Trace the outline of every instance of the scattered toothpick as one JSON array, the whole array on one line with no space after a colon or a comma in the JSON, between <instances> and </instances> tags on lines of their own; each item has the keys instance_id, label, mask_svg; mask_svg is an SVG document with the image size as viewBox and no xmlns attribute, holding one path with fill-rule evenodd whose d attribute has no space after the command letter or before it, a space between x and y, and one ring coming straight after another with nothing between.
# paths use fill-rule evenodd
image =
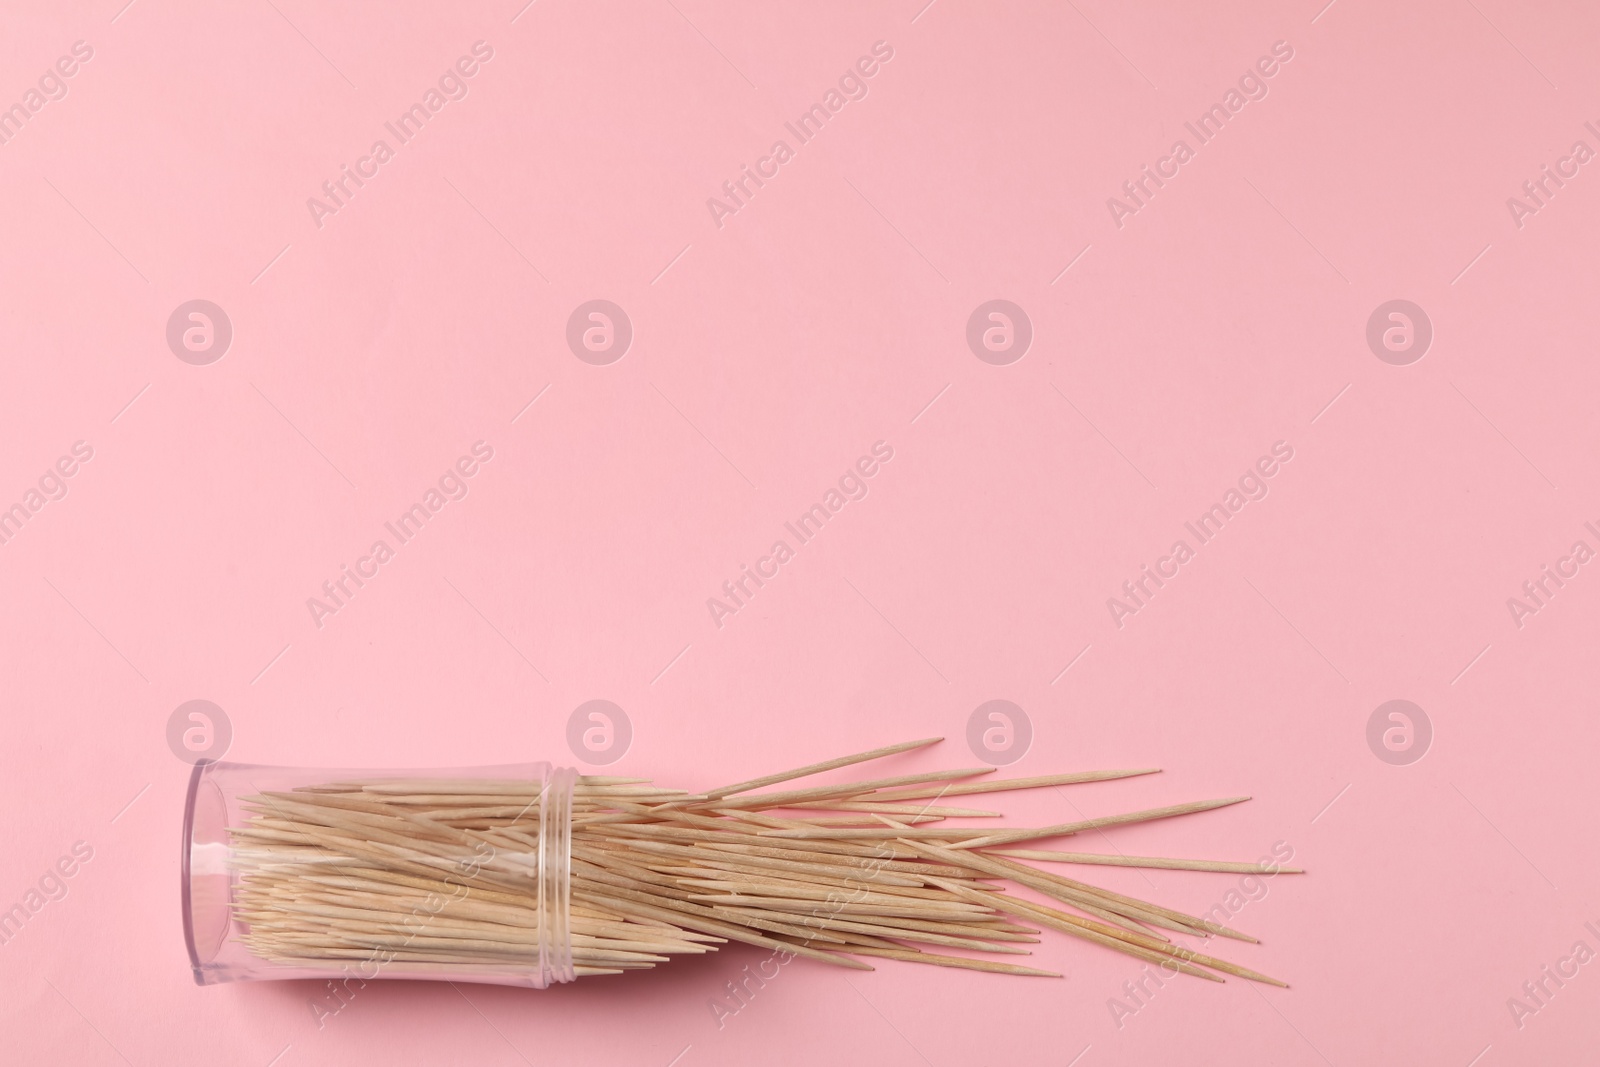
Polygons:
<instances>
[{"instance_id":1,"label":"scattered toothpick","mask_svg":"<svg viewBox=\"0 0 1600 1067\"><path fill-rule=\"evenodd\" d=\"M1219 924L1026 865L1019 860L1252 874L1299 871L1256 864L997 847L1204 811L1244 801L1245 796L1180 804L1030 829L929 825L951 819L993 819L999 812L942 803L955 796L1091 782L1156 773L1152 768L990 780L990 767L919 773L762 793L767 787L935 744L932 738L884 747L692 794L631 777L578 777L570 804L570 905L566 913L573 975L587 977L650 968L676 955L709 953L728 941L740 941L846 967L872 969L863 956L1032 977L1058 974L951 950L1015 957L1046 927L1211 981L1227 974L1281 986L1279 980L1180 945L1173 937L1248 937ZM507 779L416 778L339 782L245 797L248 817L230 829L237 936L258 957L298 967L340 969L381 952L387 973L490 979L532 966L551 942L550 907L539 905L541 784ZM1019 897L1010 885L1050 899L1048 906Z\"/></svg>"}]
</instances>

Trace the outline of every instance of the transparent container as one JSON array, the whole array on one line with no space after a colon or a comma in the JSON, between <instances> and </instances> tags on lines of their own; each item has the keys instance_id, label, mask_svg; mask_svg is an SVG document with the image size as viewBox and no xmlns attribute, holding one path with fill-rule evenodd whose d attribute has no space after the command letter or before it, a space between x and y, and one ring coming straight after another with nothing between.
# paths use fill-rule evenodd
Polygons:
<instances>
[{"instance_id":1,"label":"transparent container","mask_svg":"<svg viewBox=\"0 0 1600 1067\"><path fill-rule=\"evenodd\" d=\"M183 928L195 980L202 985L243 980L310 978L449 980L540 987L574 980L570 903L571 817L575 770L539 763L469 768L361 770L296 768L202 761L193 768L184 811L181 874Z\"/></svg>"}]
</instances>

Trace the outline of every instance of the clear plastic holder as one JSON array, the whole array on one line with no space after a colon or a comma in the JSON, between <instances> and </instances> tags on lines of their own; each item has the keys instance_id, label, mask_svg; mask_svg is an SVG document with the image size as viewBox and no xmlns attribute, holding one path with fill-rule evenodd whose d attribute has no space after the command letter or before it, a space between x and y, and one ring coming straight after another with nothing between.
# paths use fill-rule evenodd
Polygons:
<instances>
[{"instance_id":1,"label":"clear plastic holder","mask_svg":"<svg viewBox=\"0 0 1600 1067\"><path fill-rule=\"evenodd\" d=\"M570 918L571 811L576 772L546 762L471 768L362 770L294 768L201 760L192 770L183 819L181 898L184 933L195 979L199 985L245 980L347 977L480 982L541 988L574 979Z\"/></svg>"}]
</instances>

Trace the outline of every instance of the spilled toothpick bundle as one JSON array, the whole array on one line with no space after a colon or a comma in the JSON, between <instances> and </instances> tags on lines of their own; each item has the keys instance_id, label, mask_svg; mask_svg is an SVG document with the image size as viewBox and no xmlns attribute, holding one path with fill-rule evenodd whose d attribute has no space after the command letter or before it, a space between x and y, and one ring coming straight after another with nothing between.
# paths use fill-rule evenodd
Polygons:
<instances>
[{"instance_id":1,"label":"spilled toothpick bundle","mask_svg":"<svg viewBox=\"0 0 1600 1067\"><path fill-rule=\"evenodd\" d=\"M1224 974L1282 986L1279 980L1178 943L1172 935L1256 941L1229 927L1031 865L1084 864L1263 874L1294 870L1244 863L1035 850L1019 844L1219 808L1248 797L1193 802L1032 829L999 829L979 823L1000 813L951 802L972 795L1154 774L1154 769L1098 771L995 780L992 767L947 770L800 788L770 789L794 780L930 745L936 738L899 744L693 794L634 778L580 776L570 780L570 796L539 781L485 777L364 779L261 791L241 798L247 817L228 828L235 938L259 961L312 972L371 967L360 974L490 981L539 970L560 980L623 973L738 941L849 968L870 970L872 957L1023 976L1060 976L1012 962L1048 928L1182 973L1219 982Z\"/></svg>"}]
</instances>

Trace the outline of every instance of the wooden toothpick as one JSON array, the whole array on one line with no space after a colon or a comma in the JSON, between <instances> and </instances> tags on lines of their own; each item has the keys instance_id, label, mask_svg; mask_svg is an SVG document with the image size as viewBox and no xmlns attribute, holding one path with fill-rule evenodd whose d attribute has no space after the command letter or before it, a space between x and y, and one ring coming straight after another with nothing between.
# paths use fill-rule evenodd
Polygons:
<instances>
[{"instance_id":1,"label":"wooden toothpick","mask_svg":"<svg viewBox=\"0 0 1600 1067\"><path fill-rule=\"evenodd\" d=\"M619 975L741 942L835 966L871 970L867 957L1025 977L1060 977L1056 972L1009 962L1051 930L1210 981L1229 975L1282 986L1278 980L1180 944L1189 935L1254 939L1207 920L1031 866L1026 861L1256 874L1298 873L1299 869L1217 861L1050 851L1002 846L1201 812L1240 802L1245 796L1179 804L1030 829L999 829L947 821L997 818L999 812L940 803L952 797L1155 774L1150 768L993 779L993 766L937 770L765 792L765 787L932 745L930 738L883 747L698 793L659 787L645 779L582 775L573 787L570 806L570 899L563 938L576 977ZM540 911L542 818L567 810L535 781L467 776L346 780L243 796L229 832L234 940L265 961L330 974L382 955L385 973L417 977L525 981L558 919L548 900ZM1049 898L1050 906L1019 897L1013 887Z\"/></svg>"}]
</instances>

